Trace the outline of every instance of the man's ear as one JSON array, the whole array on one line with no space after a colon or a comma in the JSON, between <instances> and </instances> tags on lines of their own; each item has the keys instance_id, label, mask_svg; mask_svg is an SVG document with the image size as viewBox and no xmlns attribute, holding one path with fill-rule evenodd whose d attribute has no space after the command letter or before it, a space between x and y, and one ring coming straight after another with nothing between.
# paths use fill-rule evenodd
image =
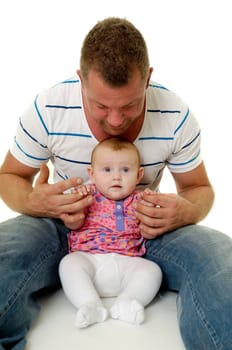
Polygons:
<instances>
[{"instance_id":1,"label":"man's ear","mask_svg":"<svg viewBox=\"0 0 232 350\"><path fill-rule=\"evenodd\" d=\"M153 70L152 66L151 68L150 66L149 71L146 83L146 88L148 88L151 77Z\"/></svg>"},{"instance_id":2,"label":"man's ear","mask_svg":"<svg viewBox=\"0 0 232 350\"><path fill-rule=\"evenodd\" d=\"M79 68L78 70L77 68L76 72L82 82L82 76Z\"/></svg>"},{"instance_id":3,"label":"man's ear","mask_svg":"<svg viewBox=\"0 0 232 350\"><path fill-rule=\"evenodd\" d=\"M144 168L142 167L140 167L138 171L137 179L138 177L137 181L137 184L140 182L144 174Z\"/></svg>"}]
</instances>

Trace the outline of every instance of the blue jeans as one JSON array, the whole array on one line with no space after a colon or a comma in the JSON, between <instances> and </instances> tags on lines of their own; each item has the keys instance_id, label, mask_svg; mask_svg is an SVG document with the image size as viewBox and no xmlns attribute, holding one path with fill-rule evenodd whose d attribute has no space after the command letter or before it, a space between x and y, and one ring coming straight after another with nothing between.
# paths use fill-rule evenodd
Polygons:
<instances>
[{"instance_id":1,"label":"blue jeans","mask_svg":"<svg viewBox=\"0 0 232 350\"><path fill-rule=\"evenodd\" d=\"M146 258L153 260L159 264L163 272L163 287L178 292L177 302L178 318L181 333L186 349L191 350L232 350L231 324L232 326L232 239L212 229L197 225L190 225L147 242L147 249ZM47 287L59 287L58 266L61 259L67 252L67 235L68 229L58 220L34 218L23 215L0 224L0 350L7 349L20 350L24 349L26 334L37 314L39 309L36 299L39 293Z\"/></svg>"},{"instance_id":2,"label":"blue jeans","mask_svg":"<svg viewBox=\"0 0 232 350\"><path fill-rule=\"evenodd\" d=\"M156 261L160 266L163 272L163 281L165 288L178 292L177 301L178 322L182 338L187 350L232 350L232 335L231 331L232 321L232 239L224 234L204 226L196 225L191 225L179 229L154 240L147 242L147 251L146 258Z\"/></svg>"},{"instance_id":3,"label":"blue jeans","mask_svg":"<svg viewBox=\"0 0 232 350\"><path fill-rule=\"evenodd\" d=\"M37 218L33 218L28 216L20 216L16 218L9 220L0 224L0 350L4 349L22 350L25 346L25 336L37 314L39 309L36 299L38 292L48 287L52 288L60 286L58 271L58 265L60 260L67 252L67 234L68 230L61 222L54 220Z\"/></svg>"}]
</instances>

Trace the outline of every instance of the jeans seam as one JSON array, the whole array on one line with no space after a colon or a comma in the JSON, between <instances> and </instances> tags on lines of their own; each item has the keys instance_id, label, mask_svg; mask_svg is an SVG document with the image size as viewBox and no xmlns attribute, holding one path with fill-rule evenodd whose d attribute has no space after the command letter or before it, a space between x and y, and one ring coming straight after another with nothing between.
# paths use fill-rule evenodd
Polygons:
<instances>
[{"instance_id":1,"label":"jeans seam","mask_svg":"<svg viewBox=\"0 0 232 350\"><path fill-rule=\"evenodd\" d=\"M34 266L31 270L27 272L20 284L14 292L10 295L6 305L3 309L1 316L0 314L0 319L6 315L6 314L11 308L13 306L20 295L24 291L26 286L33 276L35 276L43 265L45 261L47 261L54 256L57 252L53 251L51 255L48 251L48 253L42 255L38 263L34 265ZM66 252L65 248L64 250L64 254ZM60 253L63 250L59 250Z\"/></svg>"},{"instance_id":2,"label":"jeans seam","mask_svg":"<svg viewBox=\"0 0 232 350\"><path fill-rule=\"evenodd\" d=\"M188 272L183 264L177 260L173 259L173 257L168 255L163 255L159 253L155 253L155 255L154 256L151 252L150 254L157 258L170 262L174 264L180 268L185 272L187 280L187 283L189 283L189 285L193 302L196 308L196 310L202 322L205 326L217 350L223 350L215 330L213 326L209 323L203 311L203 309L197 301L197 299L194 292L193 291L193 284L191 280L190 276Z\"/></svg>"}]
</instances>

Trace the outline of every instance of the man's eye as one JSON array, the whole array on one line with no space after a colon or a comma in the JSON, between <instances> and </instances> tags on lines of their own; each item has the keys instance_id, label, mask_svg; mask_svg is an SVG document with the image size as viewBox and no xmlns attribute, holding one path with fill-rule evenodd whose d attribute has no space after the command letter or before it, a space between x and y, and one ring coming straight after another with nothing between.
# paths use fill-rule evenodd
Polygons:
<instances>
[{"instance_id":1,"label":"man's eye","mask_svg":"<svg viewBox=\"0 0 232 350\"><path fill-rule=\"evenodd\" d=\"M106 106L102 105L97 105L97 108L102 110L108 108Z\"/></svg>"}]
</instances>

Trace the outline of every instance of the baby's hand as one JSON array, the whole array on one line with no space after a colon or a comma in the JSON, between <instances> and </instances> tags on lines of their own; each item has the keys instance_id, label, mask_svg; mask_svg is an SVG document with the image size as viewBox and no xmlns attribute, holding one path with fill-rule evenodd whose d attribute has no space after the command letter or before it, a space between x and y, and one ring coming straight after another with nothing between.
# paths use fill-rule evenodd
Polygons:
<instances>
[{"instance_id":1,"label":"baby's hand","mask_svg":"<svg viewBox=\"0 0 232 350\"><path fill-rule=\"evenodd\" d=\"M143 193L147 195L150 195L156 193L149 188L146 188L141 194L141 203L148 206L152 206L150 207L154 206L153 204L144 200L143 199Z\"/></svg>"},{"instance_id":2,"label":"baby's hand","mask_svg":"<svg viewBox=\"0 0 232 350\"><path fill-rule=\"evenodd\" d=\"M154 190L153 192L150 188L146 188L145 190L144 188L144 193L149 194L154 194Z\"/></svg>"},{"instance_id":3,"label":"baby's hand","mask_svg":"<svg viewBox=\"0 0 232 350\"><path fill-rule=\"evenodd\" d=\"M93 189L91 185L87 184L83 185L81 185L76 187L73 189L73 193L77 193L82 196L83 196L83 197L93 193Z\"/></svg>"}]
</instances>

